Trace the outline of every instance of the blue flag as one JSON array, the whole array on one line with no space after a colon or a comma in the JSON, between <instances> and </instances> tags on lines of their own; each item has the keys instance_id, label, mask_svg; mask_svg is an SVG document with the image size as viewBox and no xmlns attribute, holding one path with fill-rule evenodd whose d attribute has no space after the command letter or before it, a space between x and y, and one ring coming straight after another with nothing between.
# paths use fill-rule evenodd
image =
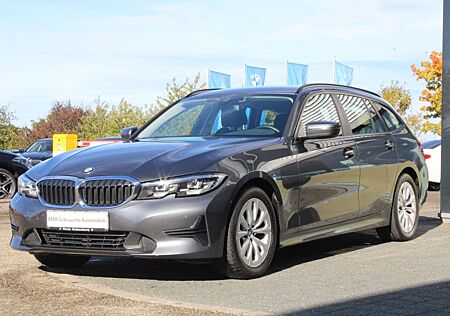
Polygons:
<instances>
[{"instance_id":1,"label":"blue flag","mask_svg":"<svg viewBox=\"0 0 450 316\"><path fill-rule=\"evenodd\" d=\"M306 65L287 62L287 76L286 74L287 85L291 85L300 86L306 84L307 80L307 76L308 66Z\"/></svg>"},{"instance_id":2,"label":"blue flag","mask_svg":"<svg viewBox=\"0 0 450 316\"><path fill-rule=\"evenodd\" d=\"M335 62L335 76L334 80L336 84L347 85L351 85L353 77L353 68L338 62Z\"/></svg>"},{"instance_id":3,"label":"blue flag","mask_svg":"<svg viewBox=\"0 0 450 316\"><path fill-rule=\"evenodd\" d=\"M231 77L230 75L210 70L209 69L208 78L208 88L230 88L231 86L231 80L230 82Z\"/></svg>"},{"instance_id":4,"label":"blue flag","mask_svg":"<svg viewBox=\"0 0 450 316\"><path fill-rule=\"evenodd\" d=\"M260 86L264 85L265 80L266 70L265 68L256 67L245 65L245 86L249 87L256 86Z\"/></svg>"}]
</instances>

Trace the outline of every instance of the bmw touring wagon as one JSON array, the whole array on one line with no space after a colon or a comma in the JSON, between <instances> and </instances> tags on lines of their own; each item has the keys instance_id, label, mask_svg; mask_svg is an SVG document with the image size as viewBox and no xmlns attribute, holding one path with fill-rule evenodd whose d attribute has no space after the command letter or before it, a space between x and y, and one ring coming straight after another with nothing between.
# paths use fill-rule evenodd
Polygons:
<instances>
[{"instance_id":1,"label":"bmw touring wagon","mask_svg":"<svg viewBox=\"0 0 450 316\"><path fill-rule=\"evenodd\" d=\"M420 206L426 199L427 171L421 145L391 106L376 94L356 88L324 84L313 84L300 87L263 87L197 91L166 108L140 128L132 127L121 130L124 142L71 151L57 156L32 168L20 177L16 194L10 204L12 236L10 244L12 248L32 253L42 264L52 267L80 267L93 256L129 256L152 259L159 258L209 261L227 276L234 278L251 278L261 276L267 271L278 248L339 234L375 228L381 240L405 241L414 237L418 224Z\"/></svg>"}]
</instances>

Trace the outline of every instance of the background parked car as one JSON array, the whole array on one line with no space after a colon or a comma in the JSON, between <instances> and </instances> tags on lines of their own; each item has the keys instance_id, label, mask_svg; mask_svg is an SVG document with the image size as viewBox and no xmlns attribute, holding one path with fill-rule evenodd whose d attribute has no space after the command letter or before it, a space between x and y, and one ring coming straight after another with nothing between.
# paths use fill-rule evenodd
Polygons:
<instances>
[{"instance_id":1,"label":"background parked car","mask_svg":"<svg viewBox=\"0 0 450 316\"><path fill-rule=\"evenodd\" d=\"M17 178L31 167L31 164L30 160L18 154L13 153L9 151L0 151L0 199L11 198L15 193L17 189Z\"/></svg>"},{"instance_id":2,"label":"background parked car","mask_svg":"<svg viewBox=\"0 0 450 316\"><path fill-rule=\"evenodd\" d=\"M429 173L429 189L435 191L440 190L441 170L441 140L432 140L424 143L423 145L425 157Z\"/></svg>"},{"instance_id":3,"label":"background parked car","mask_svg":"<svg viewBox=\"0 0 450 316\"><path fill-rule=\"evenodd\" d=\"M12 152L18 153L23 156L30 159L33 166L47 159L52 158L53 154L53 142L52 138L45 138L37 141L31 144L27 149L14 151Z\"/></svg>"}]
</instances>

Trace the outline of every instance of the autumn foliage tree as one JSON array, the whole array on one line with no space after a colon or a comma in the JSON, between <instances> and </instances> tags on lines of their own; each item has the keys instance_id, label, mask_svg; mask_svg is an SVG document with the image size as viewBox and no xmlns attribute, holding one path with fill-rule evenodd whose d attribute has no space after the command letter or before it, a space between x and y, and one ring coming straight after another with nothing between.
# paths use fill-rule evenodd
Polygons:
<instances>
[{"instance_id":1,"label":"autumn foliage tree","mask_svg":"<svg viewBox=\"0 0 450 316\"><path fill-rule=\"evenodd\" d=\"M392 81L389 86L382 86L379 93L381 97L391 104L396 110L403 118L406 122L411 130L416 136L416 137L420 137L424 131L423 128L423 116L421 112L415 111L411 108L412 104L412 100L410 92L406 87L401 85L398 81Z\"/></svg>"},{"instance_id":2,"label":"autumn foliage tree","mask_svg":"<svg viewBox=\"0 0 450 316\"><path fill-rule=\"evenodd\" d=\"M32 123L32 131L33 137L37 139L42 138L52 137L53 134L58 134L62 133L67 134L78 134L80 131L80 122L87 113L87 111L81 107L73 106L70 101L56 101L53 105L49 113L46 117Z\"/></svg>"},{"instance_id":3,"label":"autumn foliage tree","mask_svg":"<svg viewBox=\"0 0 450 316\"><path fill-rule=\"evenodd\" d=\"M424 113L424 117L426 120L423 127L424 130L436 133L440 135L441 133L441 124L440 120L441 118L442 96L442 53L434 51L430 54L428 61L424 61L420 63L420 66L412 65L411 68L417 80L424 80L426 83L425 89L421 92L420 100L428 103L421 108Z\"/></svg>"}]
</instances>

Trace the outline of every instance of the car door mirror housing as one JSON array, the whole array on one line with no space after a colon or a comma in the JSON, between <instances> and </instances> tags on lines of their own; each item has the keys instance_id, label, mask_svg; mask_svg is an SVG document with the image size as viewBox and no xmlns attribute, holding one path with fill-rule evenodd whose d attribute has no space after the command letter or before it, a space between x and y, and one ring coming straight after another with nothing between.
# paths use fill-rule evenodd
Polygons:
<instances>
[{"instance_id":1,"label":"car door mirror housing","mask_svg":"<svg viewBox=\"0 0 450 316\"><path fill-rule=\"evenodd\" d=\"M120 135L123 141L127 141L131 139L132 135L138 130L138 127L134 126L130 126L122 129Z\"/></svg>"},{"instance_id":2,"label":"car door mirror housing","mask_svg":"<svg viewBox=\"0 0 450 316\"><path fill-rule=\"evenodd\" d=\"M307 123L305 128L306 132L306 137L303 137L308 139L319 138L332 138L338 136L340 132L340 124L336 122L324 121L315 121L313 122Z\"/></svg>"}]
</instances>

